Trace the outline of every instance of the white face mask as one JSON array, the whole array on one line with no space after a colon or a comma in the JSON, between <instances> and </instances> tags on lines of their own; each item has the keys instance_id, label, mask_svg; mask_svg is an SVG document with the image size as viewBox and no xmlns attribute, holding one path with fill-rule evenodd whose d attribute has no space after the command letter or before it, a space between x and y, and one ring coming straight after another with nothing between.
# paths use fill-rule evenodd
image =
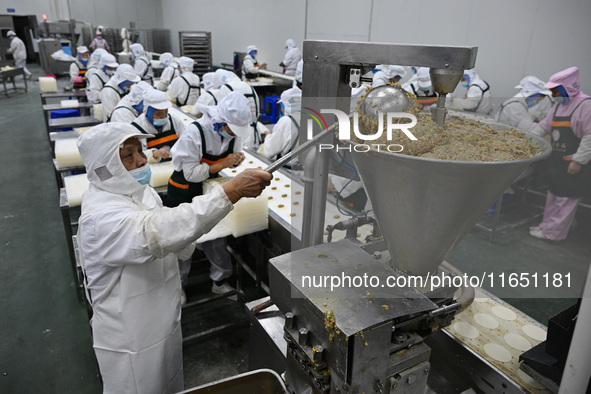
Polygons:
<instances>
[{"instance_id":1,"label":"white face mask","mask_svg":"<svg viewBox=\"0 0 591 394\"><path fill-rule=\"evenodd\" d=\"M147 162L143 167L140 167L136 169L129 171L130 175L142 185L146 185L150 183L152 173L151 170L150 166Z\"/></svg>"},{"instance_id":2,"label":"white face mask","mask_svg":"<svg viewBox=\"0 0 591 394\"><path fill-rule=\"evenodd\" d=\"M162 118L164 119L153 119L153 123L155 127L161 127L167 124L167 118Z\"/></svg>"}]
</instances>

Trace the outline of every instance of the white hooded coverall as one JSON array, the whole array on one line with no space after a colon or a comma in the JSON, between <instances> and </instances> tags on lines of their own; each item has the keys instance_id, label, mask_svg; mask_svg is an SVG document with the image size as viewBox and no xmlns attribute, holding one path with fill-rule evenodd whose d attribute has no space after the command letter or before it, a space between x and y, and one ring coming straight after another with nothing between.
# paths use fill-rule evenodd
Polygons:
<instances>
[{"instance_id":1,"label":"white hooded coverall","mask_svg":"<svg viewBox=\"0 0 591 394\"><path fill-rule=\"evenodd\" d=\"M145 81L149 83L153 86L154 74L152 66L150 61L146 55L144 49L142 45L137 43L131 44L131 50L133 55L135 59L134 64L134 68L136 72L144 82Z\"/></svg>"},{"instance_id":2,"label":"white hooded coverall","mask_svg":"<svg viewBox=\"0 0 591 394\"><path fill-rule=\"evenodd\" d=\"M83 197L78 236L89 299L94 314L91 320L94 348L103 380L105 393L169 393L183 390L182 352L182 338L180 322L180 285L177 259L190 257L194 250L194 241L209 230L233 208L222 188L216 188L211 195L196 198L175 208L163 208L161 199L151 187L137 182L124 167L119 156L119 146L130 137L144 137L130 125L119 123L97 125L78 139L78 146L88 173L90 187Z\"/></svg>"},{"instance_id":3,"label":"white hooded coverall","mask_svg":"<svg viewBox=\"0 0 591 394\"><path fill-rule=\"evenodd\" d=\"M13 55L14 60L16 67L22 67L24 71L27 79L31 74L26 67L26 61L27 57L26 48L24 43L19 37L15 36L11 40L9 49L7 51Z\"/></svg>"},{"instance_id":4,"label":"white hooded coverall","mask_svg":"<svg viewBox=\"0 0 591 394\"><path fill-rule=\"evenodd\" d=\"M301 90L296 87L287 90L282 93L280 102L283 103L285 115L281 117L273 128L273 132L265 138L263 154L270 159L274 158L278 155L282 156L290 152L298 141L301 115Z\"/></svg>"},{"instance_id":5,"label":"white hooded coverall","mask_svg":"<svg viewBox=\"0 0 591 394\"><path fill-rule=\"evenodd\" d=\"M219 101L234 91L242 93L248 100L250 104L251 118L250 124L251 126L251 132L248 136L243 138L242 141L243 146L256 149L260 146L261 137L260 137L257 124L260 113L259 104L259 99L258 95L253 87L247 83L236 78L237 79L226 80L226 82L220 86L218 100Z\"/></svg>"},{"instance_id":6,"label":"white hooded coverall","mask_svg":"<svg viewBox=\"0 0 591 394\"><path fill-rule=\"evenodd\" d=\"M296 72L296 68L298 63L302 58L301 52L297 47L294 40L288 39L286 42L287 51L282 62L284 66L285 72L284 70L285 75L289 75L294 76Z\"/></svg>"},{"instance_id":7,"label":"white hooded coverall","mask_svg":"<svg viewBox=\"0 0 591 394\"><path fill-rule=\"evenodd\" d=\"M469 85L467 89L465 98L455 98L453 102L448 107L451 109L469 111L485 115L489 114L493 111L492 94L489 85L483 80L480 77L474 70L466 70L465 72L470 78Z\"/></svg>"},{"instance_id":8,"label":"white hooded coverall","mask_svg":"<svg viewBox=\"0 0 591 394\"><path fill-rule=\"evenodd\" d=\"M169 86L176 77L180 75L178 68L173 66L167 66L162 73L159 80L156 84L156 88L161 91L166 92Z\"/></svg>"},{"instance_id":9,"label":"white hooded coverall","mask_svg":"<svg viewBox=\"0 0 591 394\"><path fill-rule=\"evenodd\" d=\"M170 99L175 99L178 106L188 105L193 106L197 101L200 95L200 78L192 72L183 70L182 74L178 77L173 79L168 88L167 94Z\"/></svg>"}]
</instances>

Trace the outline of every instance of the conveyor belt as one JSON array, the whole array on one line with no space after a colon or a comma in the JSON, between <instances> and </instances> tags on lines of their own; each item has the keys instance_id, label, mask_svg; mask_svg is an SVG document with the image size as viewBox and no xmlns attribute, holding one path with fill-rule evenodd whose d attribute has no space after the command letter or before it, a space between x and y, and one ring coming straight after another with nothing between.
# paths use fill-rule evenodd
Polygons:
<instances>
[{"instance_id":1,"label":"conveyor belt","mask_svg":"<svg viewBox=\"0 0 591 394\"><path fill-rule=\"evenodd\" d=\"M546 339L546 327L517 309L499 299L482 289L477 289L475 301L468 309L455 317L451 325L444 329L465 345L531 393L549 393L550 391L523 372L519 370L519 356L525 351L537 345Z\"/></svg>"}]
</instances>

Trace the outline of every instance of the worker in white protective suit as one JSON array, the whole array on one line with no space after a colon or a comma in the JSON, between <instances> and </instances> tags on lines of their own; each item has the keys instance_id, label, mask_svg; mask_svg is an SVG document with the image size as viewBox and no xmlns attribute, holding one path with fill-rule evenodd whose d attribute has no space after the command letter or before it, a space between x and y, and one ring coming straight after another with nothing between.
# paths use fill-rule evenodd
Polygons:
<instances>
[{"instance_id":1,"label":"worker in white protective suit","mask_svg":"<svg viewBox=\"0 0 591 394\"><path fill-rule=\"evenodd\" d=\"M160 197L149 184L151 172L139 140L146 137L127 123L100 124L85 133L78 139L78 146L90 183L89 189L84 194L77 238L79 244L85 287L94 314L91 320L93 344L103 383L103 393L170 393L183 391L182 345L180 296L181 290L177 260L191 256L195 247L194 241L212 229L232 208L241 197L256 197L270 182L272 175L261 170L247 170L223 186L216 186L208 196L198 197L173 209L163 207Z\"/></svg>"},{"instance_id":2,"label":"worker in white protective suit","mask_svg":"<svg viewBox=\"0 0 591 394\"><path fill-rule=\"evenodd\" d=\"M466 70L461 79L462 86L467 88L465 98L450 97L451 104L448 105L449 108L459 110L474 112L479 114L486 115L490 114L493 109L492 94L489 84L481 78L474 69Z\"/></svg>"},{"instance_id":3,"label":"worker in white protective suit","mask_svg":"<svg viewBox=\"0 0 591 394\"><path fill-rule=\"evenodd\" d=\"M131 87L130 92L121 99L111 114L109 121L114 122L131 123L144 112L144 99L143 97L144 93L154 88L144 81L140 81Z\"/></svg>"},{"instance_id":4,"label":"worker in white protective suit","mask_svg":"<svg viewBox=\"0 0 591 394\"><path fill-rule=\"evenodd\" d=\"M100 94L103 88L114 74L119 65L116 61L113 55L106 53L101 56L99 63L98 68L91 76L88 80L87 97L90 103L100 103Z\"/></svg>"},{"instance_id":5,"label":"worker in white protective suit","mask_svg":"<svg viewBox=\"0 0 591 394\"><path fill-rule=\"evenodd\" d=\"M205 93L199 96L196 104L201 104L199 105L193 105L192 114L196 116L201 115L201 108L208 106L218 105L222 98L230 92L225 90L223 96L220 87L226 83L234 81L240 81L237 75L233 72L223 69L218 69L212 73L208 73L203 76ZM206 76L208 81L210 82L206 82Z\"/></svg>"},{"instance_id":6,"label":"worker in white protective suit","mask_svg":"<svg viewBox=\"0 0 591 394\"><path fill-rule=\"evenodd\" d=\"M230 81L235 80L240 80L240 79L234 72L223 69L217 69L214 73L214 78L213 80L214 88L221 88L222 85Z\"/></svg>"},{"instance_id":7,"label":"worker in white protective suit","mask_svg":"<svg viewBox=\"0 0 591 394\"><path fill-rule=\"evenodd\" d=\"M278 159L291 151L297 145L300 130L301 108L302 93L300 89L296 87L292 87L282 93L279 101L282 115L271 131L268 131L263 145L264 146L263 153L267 158L274 160Z\"/></svg>"},{"instance_id":8,"label":"worker in white protective suit","mask_svg":"<svg viewBox=\"0 0 591 394\"><path fill-rule=\"evenodd\" d=\"M222 97L220 97L220 89L215 84L215 72L208 72L203 75L203 92L199 97L196 103L201 105L194 105L192 109L192 114L197 116L201 114L200 109L204 106L214 106L218 104Z\"/></svg>"},{"instance_id":9,"label":"worker in white protective suit","mask_svg":"<svg viewBox=\"0 0 591 394\"><path fill-rule=\"evenodd\" d=\"M24 72L27 79L30 79L32 75L30 71L26 67L26 61L27 57L26 48L24 42L19 38L13 30L9 30L7 33L7 36L10 40L10 46L7 52L12 54L13 56L16 67L22 67Z\"/></svg>"},{"instance_id":10,"label":"worker in white protective suit","mask_svg":"<svg viewBox=\"0 0 591 394\"><path fill-rule=\"evenodd\" d=\"M410 77L403 85L404 87L404 85L413 83L416 79L417 77L418 67L412 66L410 66L408 71L411 72L412 70L412 75L411 73Z\"/></svg>"},{"instance_id":11,"label":"worker in white protective suit","mask_svg":"<svg viewBox=\"0 0 591 394\"><path fill-rule=\"evenodd\" d=\"M109 53L111 53L110 48L110 47L107 41L103 38L101 30L96 30L95 35L95 37L91 44L91 48L93 52L97 50L98 49L102 49L108 52Z\"/></svg>"},{"instance_id":12,"label":"worker in white protective suit","mask_svg":"<svg viewBox=\"0 0 591 394\"><path fill-rule=\"evenodd\" d=\"M239 92L232 92L221 100L218 106L202 108L203 116L198 120L187 127L171 151L174 171L168 183L167 206L174 207L190 201L195 197L203 194L203 182L209 178L216 177L222 169L238 165L244 160L241 141L250 131L249 123L251 119L250 104L247 98ZM236 290L226 281L232 274L232 264L231 257L227 251L225 237L203 243L197 246L202 248L210 263L210 277L213 282L211 291L215 294L226 294ZM184 287L187 283L191 264L191 258L179 261L180 275ZM235 300L237 296L230 296Z\"/></svg>"},{"instance_id":13,"label":"worker in white protective suit","mask_svg":"<svg viewBox=\"0 0 591 394\"><path fill-rule=\"evenodd\" d=\"M76 60L71 64L69 69L70 79L71 86L75 89L82 89L86 88L86 76L87 68L89 61L89 49L85 46L78 46L76 49L77 53Z\"/></svg>"},{"instance_id":14,"label":"worker in white protective suit","mask_svg":"<svg viewBox=\"0 0 591 394\"><path fill-rule=\"evenodd\" d=\"M196 103L200 95L200 78L193 73L194 63L195 63L193 59L186 57L182 57L178 59L179 68L181 73L179 77L174 79L170 84L167 91L168 98L179 106L183 106L187 105L192 106Z\"/></svg>"},{"instance_id":15,"label":"worker in white protective suit","mask_svg":"<svg viewBox=\"0 0 591 394\"><path fill-rule=\"evenodd\" d=\"M152 163L169 160L171 159L171 149L177 141L185 128L182 120L176 116L168 113L168 109L172 106L165 93L155 89L151 89L143 93L145 112L138 116L131 124L139 131L149 135L149 139L145 140L149 162Z\"/></svg>"},{"instance_id":16,"label":"worker in white protective suit","mask_svg":"<svg viewBox=\"0 0 591 394\"><path fill-rule=\"evenodd\" d=\"M286 49L286 53L283 60L278 66L283 67L283 72L287 75L294 76L295 74L298 62L303 58L300 51L293 39L287 39L285 45Z\"/></svg>"},{"instance_id":17,"label":"worker in white protective suit","mask_svg":"<svg viewBox=\"0 0 591 394\"><path fill-rule=\"evenodd\" d=\"M406 91L415 95L417 103L422 106L422 111L428 112L431 107L436 106L437 102L437 95L432 85L430 77L429 68L425 67L421 67L417 69L416 77L411 83L407 83L402 86Z\"/></svg>"},{"instance_id":18,"label":"worker in white protective suit","mask_svg":"<svg viewBox=\"0 0 591 394\"><path fill-rule=\"evenodd\" d=\"M247 147L256 150L261 145L262 135L267 129L258 121L260 113L259 103L260 103L258 95L253 87L246 82L242 81L237 78L229 78L220 86L219 97L220 100L234 91L240 92L249 100L251 115L250 125L251 129L249 133L242 138L242 143L243 147Z\"/></svg>"},{"instance_id":19,"label":"worker in white protective suit","mask_svg":"<svg viewBox=\"0 0 591 394\"><path fill-rule=\"evenodd\" d=\"M120 64L117 68L115 73L100 92L100 96L103 112L103 122L108 122L113 111L123 97L125 97L130 91L132 85L140 81L139 77L132 66L128 64Z\"/></svg>"},{"instance_id":20,"label":"worker in white protective suit","mask_svg":"<svg viewBox=\"0 0 591 394\"><path fill-rule=\"evenodd\" d=\"M246 50L247 54L243 60L242 69L242 79L251 79L258 78L259 70L266 68L266 63L259 64L256 58L258 52L258 48L253 45L249 45Z\"/></svg>"},{"instance_id":21,"label":"worker in white protective suit","mask_svg":"<svg viewBox=\"0 0 591 394\"><path fill-rule=\"evenodd\" d=\"M377 87L385 85L388 83L397 83L406 75L406 71L403 66L393 65L380 65L381 67L373 76L372 87Z\"/></svg>"},{"instance_id":22,"label":"worker in white protective suit","mask_svg":"<svg viewBox=\"0 0 591 394\"><path fill-rule=\"evenodd\" d=\"M496 122L500 123L526 131L532 131L535 127L547 114L553 104L551 98L552 92L542 86L546 83L534 76L527 76L520 81L516 88L521 90L514 96L504 102L500 107L496 115Z\"/></svg>"},{"instance_id":23,"label":"worker in white protective suit","mask_svg":"<svg viewBox=\"0 0 591 394\"><path fill-rule=\"evenodd\" d=\"M298 63L296 67L296 69L294 77L295 77L293 86L302 89L303 77L303 59L301 59Z\"/></svg>"},{"instance_id":24,"label":"worker in white protective suit","mask_svg":"<svg viewBox=\"0 0 591 394\"><path fill-rule=\"evenodd\" d=\"M138 43L135 43L130 46L132 55L134 58L134 68L137 74L140 76L141 80L148 82L150 85L154 86L154 74L152 66L150 61L146 55L142 44Z\"/></svg>"},{"instance_id":25,"label":"worker in white protective suit","mask_svg":"<svg viewBox=\"0 0 591 394\"><path fill-rule=\"evenodd\" d=\"M90 56L89 62L87 66L86 75L85 73L87 87L88 87L90 79L95 72L99 70L99 66L100 60L103 54L107 54L108 52L103 49L97 49L97 50L93 52ZM88 91L87 94L88 96Z\"/></svg>"},{"instance_id":26,"label":"worker in white protective suit","mask_svg":"<svg viewBox=\"0 0 591 394\"><path fill-rule=\"evenodd\" d=\"M164 68L161 74L160 78L156 84L156 88L161 91L166 92L169 86L173 79L180 75L180 71L178 69L178 63L175 62L172 53L166 52L161 54L159 59L161 64Z\"/></svg>"}]
</instances>

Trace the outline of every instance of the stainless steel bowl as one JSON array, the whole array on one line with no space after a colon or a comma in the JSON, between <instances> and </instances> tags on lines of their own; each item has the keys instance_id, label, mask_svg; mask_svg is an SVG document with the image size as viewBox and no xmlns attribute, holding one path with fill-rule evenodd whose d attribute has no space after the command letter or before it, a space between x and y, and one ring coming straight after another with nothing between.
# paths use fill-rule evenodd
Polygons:
<instances>
[{"instance_id":1,"label":"stainless steel bowl","mask_svg":"<svg viewBox=\"0 0 591 394\"><path fill-rule=\"evenodd\" d=\"M367 116L374 118L378 118L378 112L386 113L391 112L405 112L411 103L407 95L402 88L391 85L384 85L371 89L364 98L360 107L361 111Z\"/></svg>"}]
</instances>

